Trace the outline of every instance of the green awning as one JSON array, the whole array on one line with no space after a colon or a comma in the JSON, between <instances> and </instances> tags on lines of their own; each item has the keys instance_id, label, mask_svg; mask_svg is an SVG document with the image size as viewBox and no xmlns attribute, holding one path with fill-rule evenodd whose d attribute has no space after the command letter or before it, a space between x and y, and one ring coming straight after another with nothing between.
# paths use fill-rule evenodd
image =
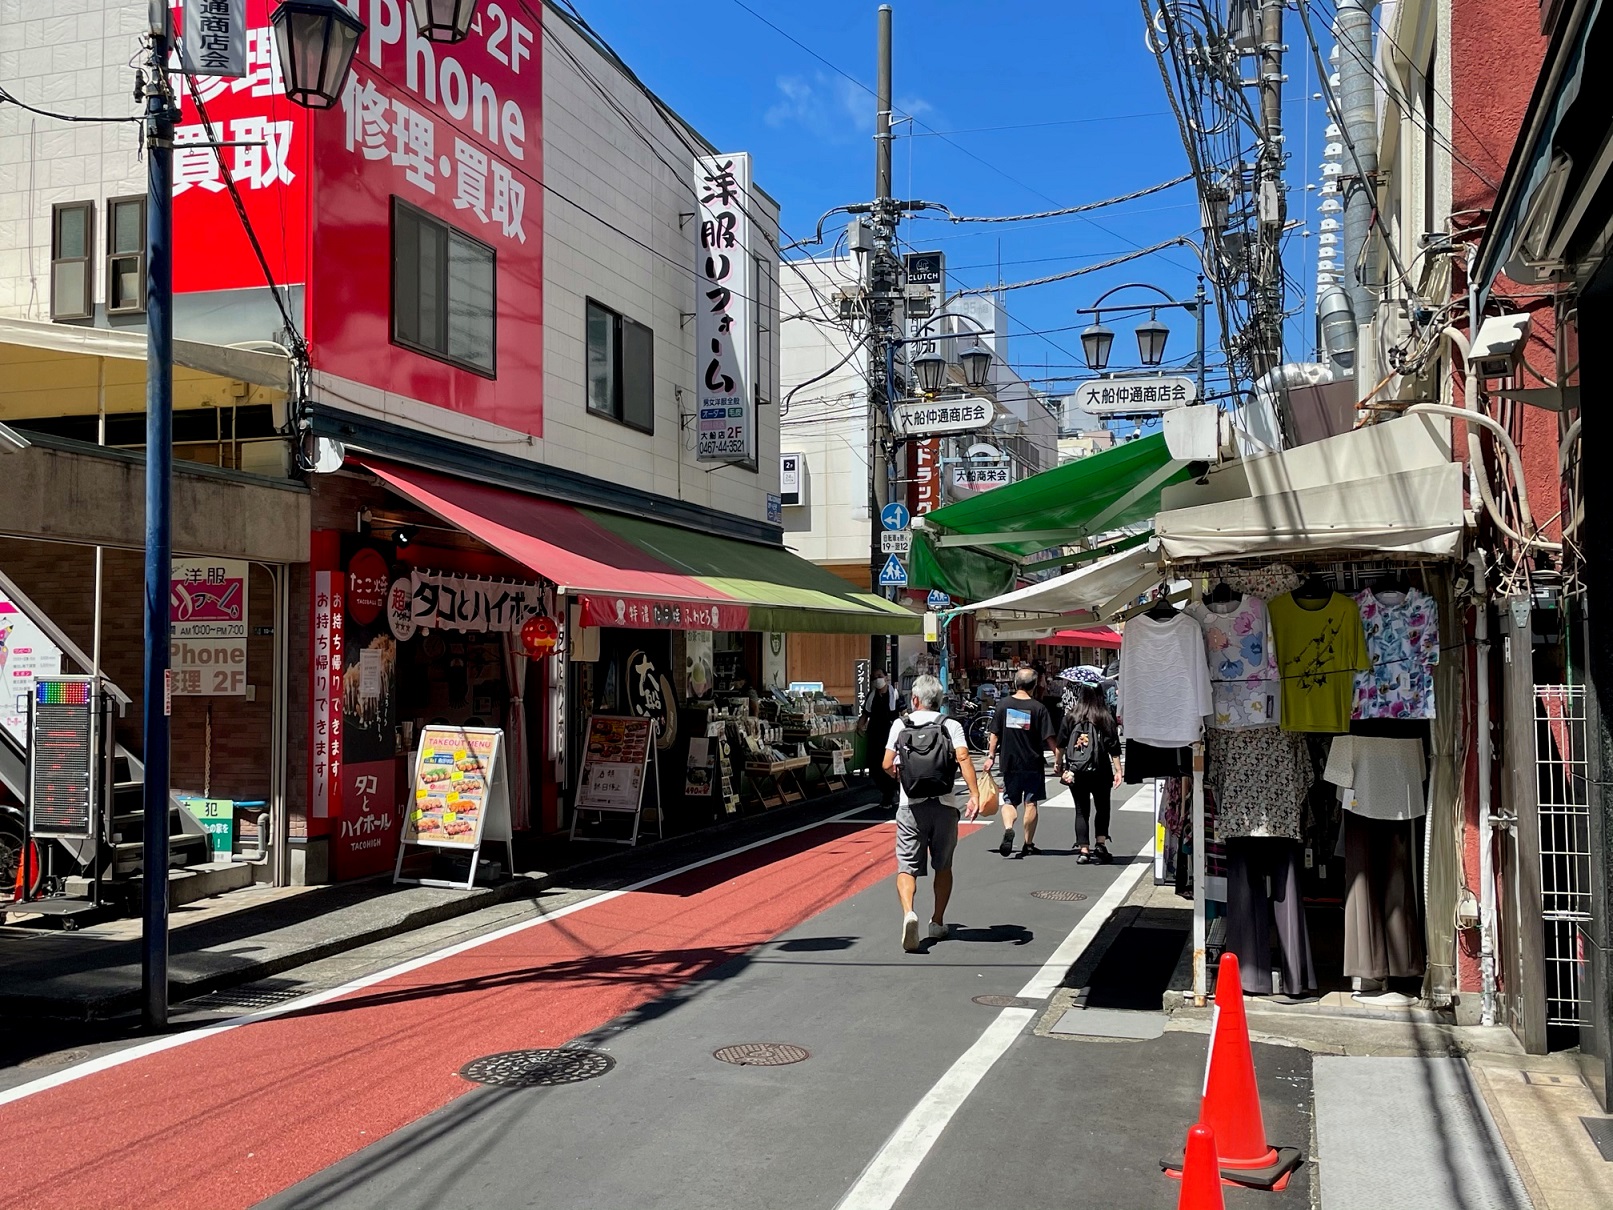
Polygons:
<instances>
[{"instance_id":1,"label":"green awning","mask_svg":"<svg viewBox=\"0 0 1613 1210\"><path fill-rule=\"evenodd\" d=\"M909 561L909 588L925 591L937 589L946 593L956 601L977 601L1001 595L1014 587L1017 574L1017 563L978 549L936 546L928 534L921 531L914 534Z\"/></svg>"},{"instance_id":2,"label":"green awning","mask_svg":"<svg viewBox=\"0 0 1613 1210\"><path fill-rule=\"evenodd\" d=\"M1149 522L1159 510L1162 489L1191 477L1186 464L1171 459L1163 434L1153 434L1064 464L1031 477L943 507L925 515L924 526L941 531L941 554L961 548L955 536L979 538L963 546L989 547L1013 555L1025 556L1047 548L1080 542L1099 534Z\"/></svg>"},{"instance_id":3,"label":"green awning","mask_svg":"<svg viewBox=\"0 0 1613 1210\"><path fill-rule=\"evenodd\" d=\"M858 591L840 577L781 548L763 546L617 514L579 508L589 520L680 573L698 578L709 588L748 607L751 630L804 633L879 634L922 634L922 617L876 595Z\"/></svg>"}]
</instances>

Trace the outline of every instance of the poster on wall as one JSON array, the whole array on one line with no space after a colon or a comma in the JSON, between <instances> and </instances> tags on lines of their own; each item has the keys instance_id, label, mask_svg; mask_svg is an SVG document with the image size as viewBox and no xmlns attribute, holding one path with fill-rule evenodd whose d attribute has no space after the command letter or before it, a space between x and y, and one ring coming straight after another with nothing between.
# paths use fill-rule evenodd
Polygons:
<instances>
[{"instance_id":1,"label":"poster on wall","mask_svg":"<svg viewBox=\"0 0 1613 1210\"><path fill-rule=\"evenodd\" d=\"M0 723L25 749L29 743L25 703L32 695L35 678L42 676L56 676L62 673L62 651L8 598L0 592L0 687L5 696L0 705Z\"/></svg>"},{"instance_id":2,"label":"poster on wall","mask_svg":"<svg viewBox=\"0 0 1613 1210\"><path fill-rule=\"evenodd\" d=\"M714 685L714 653L713 634L709 631L689 631L683 632L685 640L685 683L687 687L687 698L691 701L703 701L711 696Z\"/></svg>"},{"instance_id":3,"label":"poster on wall","mask_svg":"<svg viewBox=\"0 0 1613 1210\"><path fill-rule=\"evenodd\" d=\"M249 563L244 560L197 558L176 558L172 560L169 597L171 640L172 693L177 696L246 696L247 687L247 664Z\"/></svg>"},{"instance_id":4,"label":"poster on wall","mask_svg":"<svg viewBox=\"0 0 1613 1210\"><path fill-rule=\"evenodd\" d=\"M711 765L711 740L704 736L691 738L687 757L684 792L686 797L708 797L714 789Z\"/></svg>"},{"instance_id":5,"label":"poster on wall","mask_svg":"<svg viewBox=\"0 0 1613 1210\"><path fill-rule=\"evenodd\" d=\"M582 772L575 805L580 809L621 812L637 812L641 806L647 771L652 732L650 718L595 715L590 719Z\"/></svg>"},{"instance_id":6,"label":"poster on wall","mask_svg":"<svg viewBox=\"0 0 1613 1210\"><path fill-rule=\"evenodd\" d=\"M764 689L784 689L787 683L787 640L785 634L778 632L769 632L762 635L762 676Z\"/></svg>"}]
</instances>

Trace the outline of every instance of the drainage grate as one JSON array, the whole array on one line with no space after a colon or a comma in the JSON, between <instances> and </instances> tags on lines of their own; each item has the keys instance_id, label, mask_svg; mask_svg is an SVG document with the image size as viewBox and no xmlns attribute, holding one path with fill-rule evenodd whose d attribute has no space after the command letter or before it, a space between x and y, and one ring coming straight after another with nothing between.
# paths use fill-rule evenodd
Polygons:
<instances>
[{"instance_id":1,"label":"drainage grate","mask_svg":"<svg viewBox=\"0 0 1613 1210\"><path fill-rule=\"evenodd\" d=\"M62 1067L82 1062L90 1057L89 1052L82 1050L66 1050L38 1056L21 1061L17 1066L24 1069L32 1069Z\"/></svg>"},{"instance_id":2,"label":"drainage grate","mask_svg":"<svg viewBox=\"0 0 1613 1210\"><path fill-rule=\"evenodd\" d=\"M472 1060L459 1070L460 1076L469 1081L490 1085L524 1087L572 1084L604 1075L615 1066L614 1058L597 1050L565 1048L523 1050L499 1053Z\"/></svg>"},{"instance_id":3,"label":"drainage grate","mask_svg":"<svg viewBox=\"0 0 1613 1210\"><path fill-rule=\"evenodd\" d=\"M797 1063L810 1057L810 1052L803 1048L792 1044L765 1042L753 1042L722 1047L712 1053L715 1058L728 1063L745 1066L779 1066Z\"/></svg>"},{"instance_id":4,"label":"drainage grate","mask_svg":"<svg viewBox=\"0 0 1613 1210\"><path fill-rule=\"evenodd\" d=\"M1032 1008L1038 1006L1038 1001L1016 996L996 994L974 996L971 1002L983 1006L1005 1008L1011 1007L1018 1008Z\"/></svg>"},{"instance_id":5,"label":"drainage grate","mask_svg":"<svg viewBox=\"0 0 1613 1210\"><path fill-rule=\"evenodd\" d=\"M1077 902L1086 900L1088 896L1084 893L1070 890L1038 890L1032 892L1033 897L1060 902Z\"/></svg>"},{"instance_id":6,"label":"drainage grate","mask_svg":"<svg viewBox=\"0 0 1613 1210\"><path fill-rule=\"evenodd\" d=\"M250 1012L278 1006L310 994L310 989L303 987L265 988L260 989L238 988L210 993L184 1002L176 1007L184 1011L234 1011Z\"/></svg>"}]
</instances>

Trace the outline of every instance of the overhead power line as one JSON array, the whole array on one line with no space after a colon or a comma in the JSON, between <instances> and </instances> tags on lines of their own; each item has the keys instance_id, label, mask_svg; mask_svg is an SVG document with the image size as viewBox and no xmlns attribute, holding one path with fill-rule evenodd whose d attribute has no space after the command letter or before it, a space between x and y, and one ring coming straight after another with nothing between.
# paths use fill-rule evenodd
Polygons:
<instances>
[{"instance_id":1,"label":"overhead power line","mask_svg":"<svg viewBox=\"0 0 1613 1210\"><path fill-rule=\"evenodd\" d=\"M1187 236L1178 236L1107 260L1060 273L1018 282L971 288L958 291L959 295L983 295L1052 283L1077 277L1121 264L1177 246L1187 245L1191 246L1192 242Z\"/></svg>"},{"instance_id":2,"label":"overhead power line","mask_svg":"<svg viewBox=\"0 0 1613 1210\"><path fill-rule=\"evenodd\" d=\"M1075 206L1040 212L1005 216L959 216L948 213L948 220L953 223L1000 223L1039 220L1077 214L1110 206L1141 198L1190 181L1194 178L1191 172L1170 180L1115 197Z\"/></svg>"}]
</instances>

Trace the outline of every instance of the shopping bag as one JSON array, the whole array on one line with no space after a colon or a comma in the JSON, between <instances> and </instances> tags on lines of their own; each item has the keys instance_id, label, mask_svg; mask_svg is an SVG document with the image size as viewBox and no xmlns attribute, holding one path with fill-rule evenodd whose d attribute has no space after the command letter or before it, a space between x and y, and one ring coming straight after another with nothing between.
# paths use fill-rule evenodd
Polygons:
<instances>
[{"instance_id":1,"label":"shopping bag","mask_svg":"<svg viewBox=\"0 0 1613 1210\"><path fill-rule=\"evenodd\" d=\"M978 817L987 817L997 814L1000 806L1000 796L998 787L994 779L990 774L983 773L979 776Z\"/></svg>"}]
</instances>

